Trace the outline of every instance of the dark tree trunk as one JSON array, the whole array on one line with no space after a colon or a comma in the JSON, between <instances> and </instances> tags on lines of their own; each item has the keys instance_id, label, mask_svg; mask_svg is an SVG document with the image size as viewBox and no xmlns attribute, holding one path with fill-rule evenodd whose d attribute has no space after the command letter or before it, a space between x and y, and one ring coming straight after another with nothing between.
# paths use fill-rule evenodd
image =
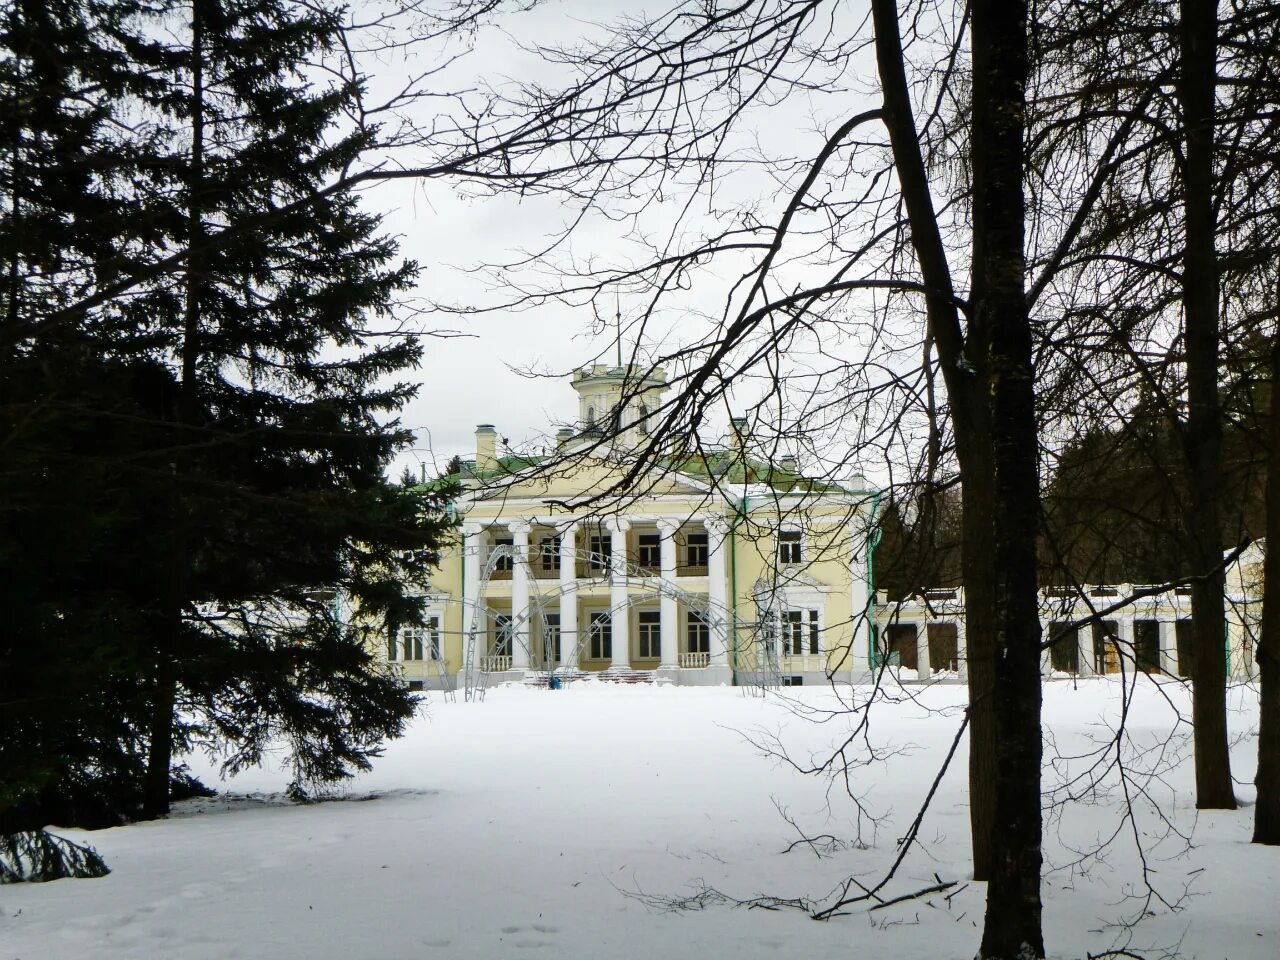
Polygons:
<instances>
[{"instance_id":1,"label":"dark tree trunk","mask_svg":"<svg viewBox=\"0 0 1280 960\"><path fill-rule=\"evenodd\" d=\"M974 873L976 880L988 879L995 808L996 736L992 688L994 672L994 599L992 561L994 490L990 455L986 381L987 358L986 325L972 317L968 337L963 336L948 259L941 237L915 124L905 70L896 0L872 0L878 69L882 86L884 118L911 230L911 240L926 290L928 337L936 345L949 399L961 476L963 515L962 574L966 593L967 664L970 705L969 740L970 807Z\"/></svg>"},{"instance_id":2,"label":"dark tree trunk","mask_svg":"<svg viewBox=\"0 0 1280 960\"><path fill-rule=\"evenodd\" d=\"M1280 336L1272 341L1269 434L1266 486L1266 555L1264 563L1264 594L1261 630L1256 649L1256 659L1259 667L1260 713L1258 766L1255 781L1257 793L1253 842L1280 846L1280 462L1280 346Z\"/></svg>"},{"instance_id":3,"label":"dark tree trunk","mask_svg":"<svg viewBox=\"0 0 1280 960\"><path fill-rule=\"evenodd\" d=\"M185 465L180 459L172 464L172 556L162 604L163 618L158 637L155 692L152 707L148 763L144 785L144 813L153 818L169 813L170 771L172 765L174 712L178 680L176 663L182 644L184 610L191 597L187 597L189 553L188 520L184 497ZM190 63L191 85L190 113L191 151L187 183L187 249L199 249L204 236L201 202L204 182L205 112L204 66L204 0L195 0L192 7ZM200 405L198 375L202 280L197 258L189 258L184 276L184 309L178 420L185 429L198 424Z\"/></svg>"},{"instance_id":4,"label":"dark tree trunk","mask_svg":"<svg viewBox=\"0 0 1280 960\"><path fill-rule=\"evenodd\" d=\"M164 817L169 811L170 775L173 747L173 729L176 686L170 644L166 636L158 645L155 684L151 708L147 766L143 786L143 815L148 818ZM167 634L171 626L168 614L159 628Z\"/></svg>"},{"instance_id":5,"label":"dark tree trunk","mask_svg":"<svg viewBox=\"0 0 1280 960\"><path fill-rule=\"evenodd\" d=\"M1222 566L1223 533L1220 519L1222 418L1218 394L1219 354L1218 275L1214 242L1216 223L1213 208L1213 167L1217 21L1215 0L1181 0L1179 91L1185 134L1183 181L1185 204L1183 279L1188 405L1184 439L1189 485L1187 520L1188 552L1196 574L1211 574L1192 585L1191 600L1195 639L1191 666L1197 807L1203 809L1232 809L1236 806L1231 781L1227 733L1225 687L1226 679L1224 585Z\"/></svg>"},{"instance_id":6,"label":"dark tree trunk","mask_svg":"<svg viewBox=\"0 0 1280 960\"><path fill-rule=\"evenodd\" d=\"M962 472L986 478L986 483L970 481L963 484L964 500L962 559L965 594L967 678L969 706L969 779L970 817L974 880L987 881L992 879L997 810L996 794L1000 761L996 709L997 580L994 560L995 492L989 458L974 456Z\"/></svg>"},{"instance_id":7,"label":"dark tree trunk","mask_svg":"<svg viewBox=\"0 0 1280 960\"><path fill-rule=\"evenodd\" d=\"M1024 240L1025 96L1028 65L1026 3L1021 0L975 0L972 6L973 89L972 135L974 312L989 326L991 441L995 499L994 538L995 641L992 694L996 736L995 827L991 837L991 866L980 955L985 960L1027 960L1044 957L1040 889L1042 856L1040 790L1041 738L1040 632L1036 572L1036 539L1039 523L1039 494L1031 335L1026 294Z\"/></svg>"}]
</instances>

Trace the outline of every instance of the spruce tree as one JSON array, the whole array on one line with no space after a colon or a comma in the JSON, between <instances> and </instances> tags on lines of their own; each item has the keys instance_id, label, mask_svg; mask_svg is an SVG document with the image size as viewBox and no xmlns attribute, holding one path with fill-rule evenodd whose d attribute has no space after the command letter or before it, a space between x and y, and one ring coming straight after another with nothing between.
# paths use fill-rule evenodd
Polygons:
<instances>
[{"instance_id":1,"label":"spruce tree","mask_svg":"<svg viewBox=\"0 0 1280 960\"><path fill-rule=\"evenodd\" d=\"M343 40L339 14L308 3L159 3L47 4L9 16L7 51L23 50L21 31L44 31L33 44L63 76L33 80L31 59L12 54L1 79L10 103L24 106L5 130L5 332L3 426L15 452L2 475L7 513L0 562L19 629L4 643L4 746L0 829L6 832L51 819L97 825L167 811L175 755L200 740L223 750L230 771L256 761L274 740L290 746L299 785L337 780L366 765L383 739L398 733L414 707L406 688L378 660L373 635L421 617L414 595L447 532L447 488L405 489L385 479L382 471L410 437L393 418L415 388L406 380L422 354L415 338L378 334L417 272L352 194L318 195L326 181L377 144L377 130L345 122L361 91L318 68ZM111 289L116 278L187 249L178 269L98 303L74 324L40 328L38 319L61 304ZM213 232L258 217L268 224L218 245L205 242ZM27 146L55 133L69 142L56 152ZM37 190L23 167L37 155L45 167ZM41 272L45 263L74 263L56 283ZM50 225L46 236L32 234L16 214Z\"/></svg>"},{"instance_id":2,"label":"spruce tree","mask_svg":"<svg viewBox=\"0 0 1280 960\"><path fill-rule=\"evenodd\" d=\"M376 130L343 123L358 107L359 90L320 71L323 59L342 47L341 11L274 0L196 1L157 11L181 43L148 47L149 71L166 82L144 100L165 131L166 151L158 157L154 205L168 244L194 250L177 282L159 282L128 302L125 316L155 325L165 341L160 355L176 375L175 442L154 464L169 477L163 537L156 546L168 565L159 583L145 804L149 814L165 813L172 753L191 736L214 736L228 747L230 769L254 762L275 737L290 743L299 783L332 781L364 766L383 738L396 735L413 708L410 696L397 679L379 668L366 632L418 616L402 584L421 579L444 530L441 494L402 490L382 477L388 461L411 437L390 419L416 388L398 378L418 364L422 347L412 337L368 334L367 329L392 313L417 273L350 193L327 196L273 219L268 214L318 193L327 181L376 145ZM261 218L268 224L205 251L206 237L230 224ZM366 619L356 626L338 616L335 590L355 601ZM176 725L179 716L193 718L193 728Z\"/></svg>"},{"instance_id":3,"label":"spruce tree","mask_svg":"<svg viewBox=\"0 0 1280 960\"><path fill-rule=\"evenodd\" d=\"M124 138L111 120L147 81L135 74L116 37L136 8L131 2L18 1L0 13L0 423L0 599L7 613L0 652L0 834L55 821L101 826L135 812L142 748L135 721L142 650L138 632L147 607L145 532L138 507L147 502L146 483L132 468L129 453L159 441L155 385L170 379L161 366L136 353L126 361L106 359L103 344L114 335L99 318L38 337L28 335L34 319L112 279L125 256L137 251L138 224L132 186L137 157L153 144L146 129Z\"/></svg>"}]
</instances>

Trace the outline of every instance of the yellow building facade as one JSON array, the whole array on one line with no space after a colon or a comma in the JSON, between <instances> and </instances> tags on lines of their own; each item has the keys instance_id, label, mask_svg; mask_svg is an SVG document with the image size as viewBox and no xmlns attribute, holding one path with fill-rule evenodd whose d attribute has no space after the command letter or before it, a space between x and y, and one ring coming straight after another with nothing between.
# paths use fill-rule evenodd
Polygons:
<instances>
[{"instance_id":1,"label":"yellow building facade","mask_svg":"<svg viewBox=\"0 0 1280 960\"><path fill-rule=\"evenodd\" d=\"M502 455L494 426L477 427L475 459L463 464L458 540L445 555L428 591L425 627L404 628L388 639L387 653L413 687L472 688L499 681L595 675L615 680L656 680L686 685L757 682L810 683L867 676L874 607L868 539L878 495L859 477L838 485L804 479L788 457L776 465L751 458L735 420L737 443L705 448L706 454L646 470L626 482L667 386L660 371L642 378L636 368L597 366L579 371L571 381L580 401L577 423L558 432L555 450L538 457Z\"/></svg>"}]
</instances>

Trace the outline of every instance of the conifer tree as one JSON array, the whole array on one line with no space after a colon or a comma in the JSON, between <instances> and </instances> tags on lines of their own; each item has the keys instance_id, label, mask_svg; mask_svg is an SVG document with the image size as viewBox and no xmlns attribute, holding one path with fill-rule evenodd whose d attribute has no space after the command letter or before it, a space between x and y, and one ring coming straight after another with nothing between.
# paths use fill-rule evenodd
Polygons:
<instances>
[{"instance_id":1,"label":"conifer tree","mask_svg":"<svg viewBox=\"0 0 1280 960\"><path fill-rule=\"evenodd\" d=\"M377 130L347 120L358 111L359 87L323 70L323 58L341 48L343 22L322 5L275 2L54 4L10 14L3 92L19 109L5 131L5 286L4 429L17 455L3 473L8 512L0 556L20 628L4 644L5 743L0 831L44 823L71 793L100 808L71 803L64 821L96 825L167 811L175 755L200 740L219 744L230 771L256 761L273 740L289 744L299 785L337 780L366 765L382 740L399 732L414 704L401 682L378 663L371 635L421 616L414 595L446 534L447 487L403 489L382 476L390 459L410 438L393 417L415 388L406 380L422 354L416 338L377 333L417 274L353 195L321 187L377 143ZM118 295L93 298L117 277L187 248L186 265ZM75 300L94 303L74 324L39 325L39 316ZM201 245L210 232L258 218L263 224L219 244ZM37 56L22 57L24 30L54 76L29 81ZM28 146L55 135L68 142L56 151Z\"/></svg>"},{"instance_id":2,"label":"conifer tree","mask_svg":"<svg viewBox=\"0 0 1280 960\"><path fill-rule=\"evenodd\" d=\"M308 204L187 261L179 283L157 283L126 305L138 325L150 317L163 338L162 356L176 375L175 443L156 462L172 478L160 554L168 558L155 629L146 807L151 814L165 813L173 740L190 732L174 724L179 713L197 717L198 730L231 744L230 767L255 762L270 739L283 735L292 745L299 781L329 781L362 767L384 737L396 734L412 707L397 679L379 671L363 631L338 617L331 587L355 598L371 625L412 620L417 608L400 583L422 578L432 552L396 553L438 544L444 531L440 495L398 489L381 475L389 459L411 437L389 420L416 388L394 378L417 365L422 348L415 338L367 334L370 316L388 317L417 274L351 194L338 193ZM159 11L182 42L149 47L150 72L166 81L143 101L163 122L167 150L158 158L155 206L168 244L199 250L207 233L305 199L376 143L374 129L342 125L361 92L350 84L325 80L320 61L342 45L339 11L273 0L195 1Z\"/></svg>"},{"instance_id":3,"label":"conifer tree","mask_svg":"<svg viewBox=\"0 0 1280 960\"><path fill-rule=\"evenodd\" d=\"M20 0L0 13L0 325L5 331L0 352L0 598L7 615L0 639L0 834L54 820L102 826L136 810L136 782L141 766L141 742L136 729L141 620L146 616L146 559L137 507L147 500L144 480L131 468L128 451L159 440L152 402L163 394L164 368L136 354L126 362L105 359L101 348L111 336L101 318L36 339L18 333L32 317L62 304L112 277L138 234L131 188L136 159L151 141L145 129L124 140L110 121L142 83L113 39L135 8L134 4Z\"/></svg>"}]
</instances>

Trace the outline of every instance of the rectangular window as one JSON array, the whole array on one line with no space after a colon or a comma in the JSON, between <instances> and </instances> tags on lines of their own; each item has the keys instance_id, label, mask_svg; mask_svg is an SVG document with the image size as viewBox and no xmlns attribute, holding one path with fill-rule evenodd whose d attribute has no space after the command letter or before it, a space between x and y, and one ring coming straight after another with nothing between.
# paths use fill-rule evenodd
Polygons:
<instances>
[{"instance_id":1,"label":"rectangular window","mask_svg":"<svg viewBox=\"0 0 1280 960\"><path fill-rule=\"evenodd\" d=\"M558 663L561 658L561 637L560 614L547 613L544 618L544 649L553 660Z\"/></svg>"},{"instance_id":2,"label":"rectangular window","mask_svg":"<svg viewBox=\"0 0 1280 960\"><path fill-rule=\"evenodd\" d=\"M415 627L402 628L401 634L402 646L402 656L405 661L419 661L424 659L423 638L423 632L421 628Z\"/></svg>"},{"instance_id":3,"label":"rectangular window","mask_svg":"<svg viewBox=\"0 0 1280 960\"><path fill-rule=\"evenodd\" d=\"M435 615L426 617L425 626L428 643L427 653L430 658L436 660L442 659L440 617Z\"/></svg>"},{"instance_id":4,"label":"rectangular window","mask_svg":"<svg viewBox=\"0 0 1280 960\"><path fill-rule=\"evenodd\" d=\"M1121 660L1117 641L1118 633L1118 622L1113 619L1092 623L1092 634L1095 672L1107 674L1119 672Z\"/></svg>"},{"instance_id":5,"label":"rectangular window","mask_svg":"<svg viewBox=\"0 0 1280 960\"><path fill-rule=\"evenodd\" d=\"M549 573L560 571L560 550L561 540L560 536L550 536L541 538L539 550L541 571Z\"/></svg>"},{"instance_id":6,"label":"rectangular window","mask_svg":"<svg viewBox=\"0 0 1280 960\"><path fill-rule=\"evenodd\" d=\"M1134 620L1134 654L1137 669L1149 673L1158 673L1160 669L1159 624L1156 620Z\"/></svg>"},{"instance_id":7,"label":"rectangular window","mask_svg":"<svg viewBox=\"0 0 1280 960\"><path fill-rule=\"evenodd\" d=\"M656 534L639 534L638 539L638 566L653 570L660 568L661 558L660 536Z\"/></svg>"},{"instance_id":8,"label":"rectangular window","mask_svg":"<svg viewBox=\"0 0 1280 960\"><path fill-rule=\"evenodd\" d=\"M1175 624L1175 639L1178 661L1178 676L1183 677L1189 677L1192 659L1192 652L1194 644L1194 632L1193 623L1190 618L1179 618Z\"/></svg>"},{"instance_id":9,"label":"rectangular window","mask_svg":"<svg viewBox=\"0 0 1280 960\"><path fill-rule=\"evenodd\" d=\"M509 615L495 615L494 620L494 656L512 656L513 646L513 618Z\"/></svg>"},{"instance_id":10,"label":"rectangular window","mask_svg":"<svg viewBox=\"0 0 1280 960\"><path fill-rule=\"evenodd\" d=\"M885 653L890 666L918 670L918 650L917 625L913 623L892 623L887 626L883 636L887 649Z\"/></svg>"},{"instance_id":11,"label":"rectangular window","mask_svg":"<svg viewBox=\"0 0 1280 960\"><path fill-rule=\"evenodd\" d=\"M404 661L417 661L440 658L440 640L439 617L433 616L427 619L424 627L407 626L399 629L398 644L392 644L389 650L392 659L398 659Z\"/></svg>"},{"instance_id":12,"label":"rectangular window","mask_svg":"<svg viewBox=\"0 0 1280 960\"><path fill-rule=\"evenodd\" d=\"M1079 669L1079 653L1078 630L1068 628L1069 621L1052 621L1049 626L1050 652L1050 661L1052 669L1059 672L1077 673Z\"/></svg>"},{"instance_id":13,"label":"rectangular window","mask_svg":"<svg viewBox=\"0 0 1280 960\"><path fill-rule=\"evenodd\" d=\"M686 565L690 567L706 567L708 563L709 547L708 535L704 533L691 533L687 536L686 545Z\"/></svg>"},{"instance_id":14,"label":"rectangular window","mask_svg":"<svg viewBox=\"0 0 1280 960\"><path fill-rule=\"evenodd\" d=\"M660 611L639 611L638 616L638 659L657 659L660 655Z\"/></svg>"},{"instance_id":15,"label":"rectangular window","mask_svg":"<svg viewBox=\"0 0 1280 960\"><path fill-rule=\"evenodd\" d=\"M802 535L800 531L782 531L778 533L777 552L777 557L779 565L794 565L802 562Z\"/></svg>"},{"instance_id":16,"label":"rectangular window","mask_svg":"<svg viewBox=\"0 0 1280 960\"><path fill-rule=\"evenodd\" d=\"M710 653L710 633L708 621L700 614L690 611L688 615L687 624L687 653Z\"/></svg>"},{"instance_id":17,"label":"rectangular window","mask_svg":"<svg viewBox=\"0 0 1280 960\"><path fill-rule=\"evenodd\" d=\"M589 651L591 659L598 660L612 659L612 643L611 614L607 612L595 612L590 615L589 626L590 647Z\"/></svg>"},{"instance_id":18,"label":"rectangular window","mask_svg":"<svg viewBox=\"0 0 1280 960\"><path fill-rule=\"evenodd\" d=\"M611 563L612 551L612 536L608 534L592 534L589 538L589 566L591 571L596 573L608 571Z\"/></svg>"},{"instance_id":19,"label":"rectangular window","mask_svg":"<svg viewBox=\"0 0 1280 960\"><path fill-rule=\"evenodd\" d=\"M494 539L493 546L495 550L503 547L508 548L503 555L498 558L493 569L498 572L505 572L510 573L513 569L513 557L511 552L514 546L514 539L510 537L500 537Z\"/></svg>"},{"instance_id":20,"label":"rectangular window","mask_svg":"<svg viewBox=\"0 0 1280 960\"><path fill-rule=\"evenodd\" d=\"M772 614L766 611L761 612L760 641L767 655L772 656L777 646L777 652L784 656L816 655L821 653L821 632L819 610L815 608L794 608L784 610L779 614Z\"/></svg>"},{"instance_id":21,"label":"rectangular window","mask_svg":"<svg viewBox=\"0 0 1280 960\"><path fill-rule=\"evenodd\" d=\"M782 651L784 655L801 655L804 651L804 611L798 610L788 610L783 612L781 625L782 643Z\"/></svg>"}]
</instances>

